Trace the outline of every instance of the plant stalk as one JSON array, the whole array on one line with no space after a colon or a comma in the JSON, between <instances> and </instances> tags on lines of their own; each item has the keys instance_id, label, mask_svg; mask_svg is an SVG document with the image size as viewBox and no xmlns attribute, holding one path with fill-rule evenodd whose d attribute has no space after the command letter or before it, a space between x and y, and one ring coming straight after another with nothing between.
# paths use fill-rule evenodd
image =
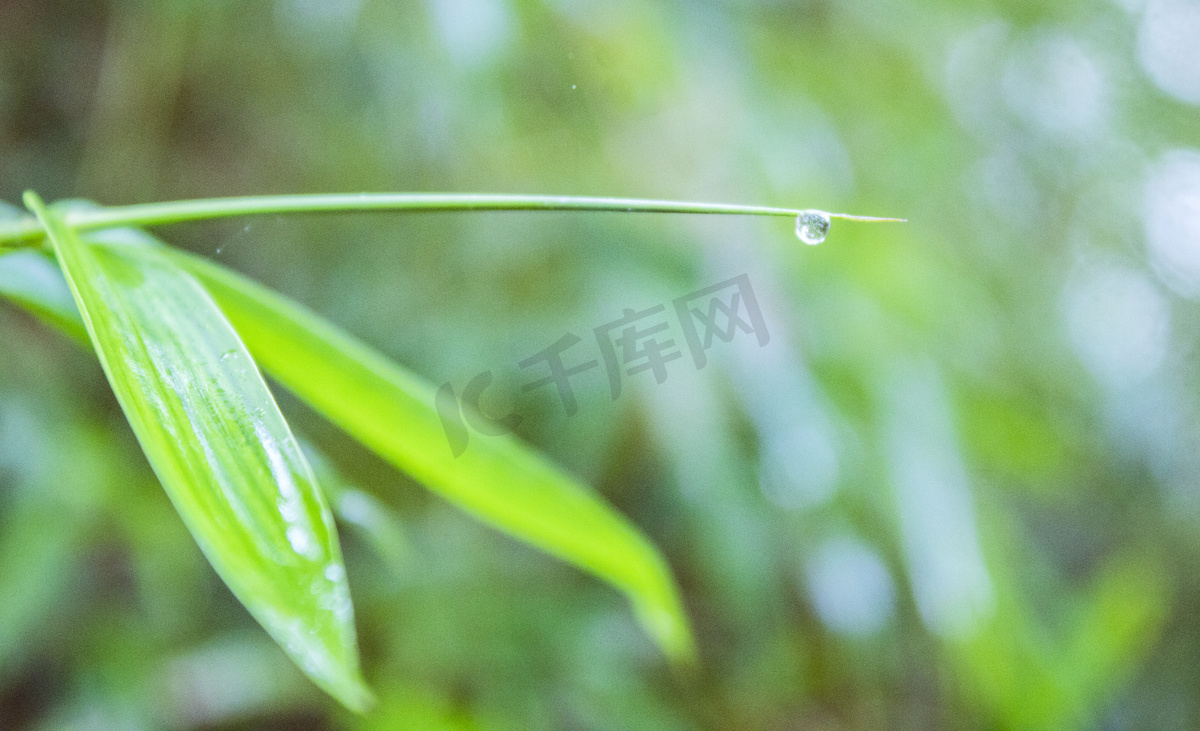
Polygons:
<instances>
[{"instance_id":1,"label":"plant stalk","mask_svg":"<svg viewBox=\"0 0 1200 731\"><path fill-rule=\"evenodd\" d=\"M592 211L777 216L794 217L808 211L773 207L615 198L492 194L402 193L363 193L357 194L286 195L204 199L71 210L65 214L65 223L78 231L127 226L143 227L235 216L292 213L394 211L422 212L473 211ZM42 228L35 218L31 217L0 224L0 247L37 246L42 235ZM904 220L826 213L831 218L864 221L898 221Z\"/></svg>"}]
</instances>

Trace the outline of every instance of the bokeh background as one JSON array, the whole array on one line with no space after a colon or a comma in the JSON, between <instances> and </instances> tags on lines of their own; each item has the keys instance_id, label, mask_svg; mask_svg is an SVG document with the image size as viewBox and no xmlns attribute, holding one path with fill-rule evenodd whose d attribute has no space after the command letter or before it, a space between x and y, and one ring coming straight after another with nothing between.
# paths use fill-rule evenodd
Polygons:
<instances>
[{"instance_id":1,"label":"bokeh background","mask_svg":"<svg viewBox=\"0 0 1200 731\"><path fill-rule=\"evenodd\" d=\"M372 214L242 219L161 229L165 239L238 269L300 300L436 384L496 372L485 407L522 413L521 435L604 495L660 545L680 583L701 649L695 673L673 673L610 587L459 514L279 392L281 405L344 492L342 529L367 676L381 698L376 714L354 718L306 681L214 576L153 477L92 356L9 305L0 306L0 728L346 728L555 729L1200 728L1200 311L1200 2L1193 0L1064 1L606 0L276 0L272 2L3 0L0 4L0 198L16 204L23 189L110 204L281 192L466 191L624 196L804 207L910 218L909 224L836 223L823 246L800 245L786 219L567 213ZM550 388L525 394L517 362L557 340L747 272L772 336L764 348L746 335L716 346L704 371L676 360L665 383L635 375L615 402L600 370L574 380L580 411L568 418Z\"/></svg>"}]
</instances>

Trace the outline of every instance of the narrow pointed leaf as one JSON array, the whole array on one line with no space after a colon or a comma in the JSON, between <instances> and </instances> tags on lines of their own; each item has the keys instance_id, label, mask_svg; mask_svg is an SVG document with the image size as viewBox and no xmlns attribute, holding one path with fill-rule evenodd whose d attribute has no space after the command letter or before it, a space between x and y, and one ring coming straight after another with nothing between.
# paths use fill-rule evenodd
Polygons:
<instances>
[{"instance_id":1,"label":"narrow pointed leaf","mask_svg":"<svg viewBox=\"0 0 1200 731\"><path fill-rule=\"evenodd\" d=\"M57 264L42 252L31 250L18 250L0 255L0 295L10 300L47 324L61 331L78 343L90 348L90 341L69 289Z\"/></svg>"},{"instance_id":2,"label":"narrow pointed leaf","mask_svg":"<svg viewBox=\"0 0 1200 731\"><path fill-rule=\"evenodd\" d=\"M364 709L371 697L360 676L350 594L330 511L316 487L312 471L241 340L209 296L193 277L164 259L133 256L134 247L88 246L32 193L25 200L46 229L108 379L152 467L204 553L235 595L313 680L352 709Z\"/></svg>"},{"instance_id":3,"label":"narrow pointed leaf","mask_svg":"<svg viewBox=\"0 0 1200 731\"><path fill-rule=\"evenodd\" d=\"M301 438L301 445L339 522L355 533L375 550L377 555L395 575L402 575L406 570L410 557L410 548L400 516L377 498L347 481L330 459L314 445Z\"/></svg>"},{"instance_id":4,"label":"narrow pointed leaf","mask_svg":"<svg viewBox=\"0 0 1200 731\"><path fill-rule=\"evenodd\" d=\"M44 322L62 331L77 342L90 347L88 336L73 301L71 293L53 257L44 252L30 249L0 252L0 296L7 298ZM27 216L25 212L0 200L0 223L22 220Z\"/></svg>"},{"instance_id":5,"label":"narrow pointed leaf","mask_svg":"<svg viewBox=\"0 0 1200 731\"><path fill-rule=\"evenodd\" d=\"M435 389L299 305L211 262L164 247L161 251L196 276L213 295L265 371L356 439L448 500L487 523L597 575L626 593L645 628L672 660L690 660L693 650L690 632L673 580L661 555L639 531L598 496L511 437L475 437L458 459L453 456L435 404Z\"/></svg>"}]
</instances>

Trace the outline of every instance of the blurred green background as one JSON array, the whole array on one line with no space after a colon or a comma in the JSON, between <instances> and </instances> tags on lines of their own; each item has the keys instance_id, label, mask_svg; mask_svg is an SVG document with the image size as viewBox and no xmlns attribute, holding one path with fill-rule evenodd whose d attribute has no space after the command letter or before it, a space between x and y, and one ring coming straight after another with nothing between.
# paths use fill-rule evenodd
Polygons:
<instances>
[{"instance_id":1,"label":"blurred green background","mask_svg":"<svg viewBox=\"0 0 1200 731\"><path fill-rule=\"evenodd\" d=\"M1200 728L1200 312L1200 3L1195 0L920 2L537 0L94 2L3 0L0 4L0 199L16 203L24 189L112 204L280 192L462 191L624 196L804 207L910 218L908 225L836 222L825 245L801 246L786 220L606 213L369 214L241 219L161 229L164 239L243 271L308 305L438 385L494 370L485 408L522 413L521 435L615 504L665 551L695 624L702 662L693 674L672 672L613 589L487 528L437 500L280 392L283 410L344 483L342 532L367 676L381 698L375 714L355 718L305 680L216 578L156 483L93 357L7 304L0 313L0 728L347 728L553 729ZM574 333L747 272L772 336L764 348L745 335L715 346L707 369L675 360L663 385L643 372L613 401L600 370L574 379L580 412L568 418L550 388L524 393L518 361Z\"/></svg>"}]
</instances>

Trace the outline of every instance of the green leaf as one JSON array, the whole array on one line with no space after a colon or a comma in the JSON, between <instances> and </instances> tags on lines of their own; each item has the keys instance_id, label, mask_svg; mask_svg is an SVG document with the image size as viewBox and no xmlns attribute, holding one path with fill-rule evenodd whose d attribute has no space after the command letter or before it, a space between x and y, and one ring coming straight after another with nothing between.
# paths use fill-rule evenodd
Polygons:
<instances>
[{"instance_id":1,"label":"green leaf","mask_svg":"<svg viewBox=\"0 0 1200 731\"><path fill-rule=\"evenodd\" d=\"M77 310L70 291L57 264L43 252L31 250L19 250L0 255L0 296L7 298L50 326L60 330L82 346L91 347L87 332Z\"/></svg>"},{"instance_id":2,"label":"green leaf","mask_svg":"<svg viewBox=\"0 0 1200 731\"><path fill-rule=\"evenodd\" d=\"M404 575L410 559L410 549L400 516L377 498L348 482L326 455L314 445L301 437L301 446L338 520L370 545L394 575Z\"/></svg>"},{"instance_id":3,"label":"green leaf","mask_svg":"<svg viewBox=\"0 0 1200 731\"><path fill-rule=\"evenodd\" d=\"M90 341L68 287L53 257L42 251L27 249L0 252L0 295L11 300L44 322L64 332L77 342L90 348ZM0 200L0 222L21 220L28 214Z\"/></svg>"},{"instance_id":4,"label":"green leaf","mask_svg":"<svg viewBox=\"0 0 1200 731\"><path fill-rule=\"evenodd\" d=\"M92 345L70 289L52 253L42 250L24 249L0 254L0 296L7 296L16 304L91 351ZM399 517L375 497L347 483L330 461L313 445L299 438L302 450L336 518L365 539L394 573L401 574L408 559L408 546ZM150 235L135 229L111 229L88 234L87 242L122 245L164 246ZM10 209L20 215L19 210L0 202L0 219Z\"/></svg>"},{"instance_id":5,"label":"green leaf","mask_svg":"<svg viewBox=\"0 0 1200 731\"><path fill-rule=\"evenodd\" d=\"M86 246L55 210L47 209L34 193L25 198L47 232L107 377L149 461L181 516L214 568L250 612L313 680L351 709L363 710L371 700L359 671L352 607L343 562L329 509L316 487L310 468L242 341L196 279L147 247Z\"/></svg>"},{"instance_id":6,"label":"green leaf","mask_svg":"<svg viewBox=\"0 0 1200 731\"><path fill-rule=\"evenodd\" d=\"M625 592L641 622L672 660L687 661L694 649L688 624L669 570L656 548L633 526L601 498L511 437L478 437L457 459L452 455L435 403L434 388L297 304L209 261L166 248L165 254L197 277L213 295L265 370L310 405L359 441L451 502L485 522L591 572Z\"/></svg>"}]
</instances>

